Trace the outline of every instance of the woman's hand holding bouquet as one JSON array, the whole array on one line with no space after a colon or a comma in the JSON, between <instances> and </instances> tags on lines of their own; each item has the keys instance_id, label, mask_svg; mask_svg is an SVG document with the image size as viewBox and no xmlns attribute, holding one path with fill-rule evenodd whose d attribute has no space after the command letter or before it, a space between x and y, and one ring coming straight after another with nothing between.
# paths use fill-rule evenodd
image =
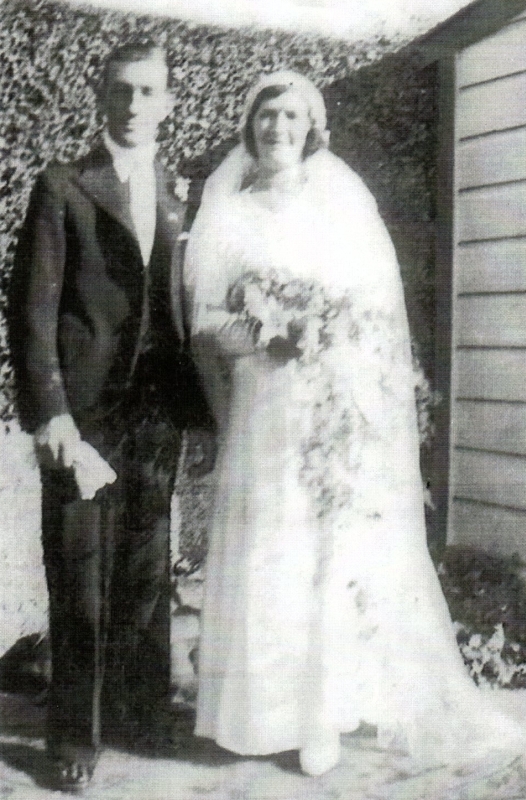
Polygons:
<instances>
[{"instance_id":1,"label":"woman's hand holding bouquet","mask_svg":"<svg viewBox=\"0 0 526 800\"><path fill-rule=\"evenodd\" d=\"M282 362L302 358L309 343L319 346L319 333L324 321L321 314L326 305L326 299L319 296L320 289L271 269L265 276L252 271L245 273L232 284L227 294L226 305L228 312L236 318L228 327L234 330L238 326L240 340L245 338L247 349L251 346L251 350L265 350L269 357Z\"/></svg>"}]
</instances>

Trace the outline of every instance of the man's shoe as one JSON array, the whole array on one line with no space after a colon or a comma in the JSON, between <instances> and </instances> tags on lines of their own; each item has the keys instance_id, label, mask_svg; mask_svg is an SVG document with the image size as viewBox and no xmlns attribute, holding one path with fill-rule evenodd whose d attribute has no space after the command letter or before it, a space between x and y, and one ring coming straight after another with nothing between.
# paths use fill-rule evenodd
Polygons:
<instances>
[{"instance_id":1,"label":"man's shoe","mask_svg":"<svg viewBox=\"0 0 526 800\"><path fill-rule=\"evenodd\" d=\"M64 792L75 793L80 793L86 788L92 779L95 765L78 761L72 761L58 760L53 763L54 769L54 788Z\"/></svg>"},{"instance_id":2,"label":"man's shoe","mask_svg":"<svg viewBox=\"0 0 526 800\"><path fill-rule=\"evenodd\" d=\"M65 792L80 793L88 786L93 776L99 753L93 753L93 748L63 743L49 748L49 755L51 764L53 788Z\"/></svg>"}]
</instances>

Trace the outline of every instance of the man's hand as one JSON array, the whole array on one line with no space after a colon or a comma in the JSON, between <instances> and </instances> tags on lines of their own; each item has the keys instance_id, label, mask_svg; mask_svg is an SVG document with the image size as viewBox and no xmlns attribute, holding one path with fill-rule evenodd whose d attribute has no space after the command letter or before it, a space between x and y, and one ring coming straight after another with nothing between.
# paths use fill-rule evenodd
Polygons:
<instances>
[{"instance_id":1,"label":"man's hand","mask_svg":"<svg viewBox=\"0 0 526 800\"><path fill-rule=\"evenodd\" d=\"M73 468L79 491L82 499L93 499L97 490L108 484L114 482L117 476L111 467L90 444L82 440L80 433L71 415L63 414L53 418L47 423L39 428L35 434L35 442L40 460L45 464L51 462L50 466L55 467Z\"/></svg>"},{"instance_id":2,"label":"man's hand","mask_svg":"<svg viewBox=\"0 0 526 800\"><path fill-rule=\"evenodd\" d=\"M70 468L73 464L78 445L81 441L81 436L75 422L70 414L62 414L52 418L46 423L38 428L35 434L35 442L39 456L45 462L49 462L51 455L52 466Z\"/></svg>"},{"instance_id":3,"label":"man's hand","mask_svg":"<svg viewBox=\"0 0 526 800\"><path fill-rule=\"evenodd\" d=\"M202 477L211 471L214 467L217 449L216 436L213 432L202 428L192 428L187 431L186 469L190 478L195 479Z\"/></svg>"}]
</instances>

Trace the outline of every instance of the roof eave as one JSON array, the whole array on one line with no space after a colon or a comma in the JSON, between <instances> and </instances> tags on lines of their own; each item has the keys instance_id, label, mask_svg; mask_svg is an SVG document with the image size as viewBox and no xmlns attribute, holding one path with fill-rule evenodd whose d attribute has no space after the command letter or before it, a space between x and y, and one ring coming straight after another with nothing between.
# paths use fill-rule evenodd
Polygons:
<instances>
[{"instance_id":1,"label":"roof eave","mask_svg":"<svg viewBox=\"0 0 526 800\"><path fill-rule=\"evenodd\" d=\"M419 52L424 64L439 60L452 55L457 51L493 33L512 19L526 9L526 0L475 0L454 15L414 41L411 46Z\"/></svg>"}]
</instances>

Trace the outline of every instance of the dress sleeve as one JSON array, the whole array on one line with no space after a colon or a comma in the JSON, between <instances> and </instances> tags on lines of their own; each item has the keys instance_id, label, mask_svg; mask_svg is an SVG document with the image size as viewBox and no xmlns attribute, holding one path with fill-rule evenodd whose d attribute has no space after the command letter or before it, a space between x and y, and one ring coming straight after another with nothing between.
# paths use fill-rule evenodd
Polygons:
<instances>
[{"instance_id":1,"label":"dress sleeve","mask_svg":"<svg viewBox=\"0 0 526 800\"><path fill-rule=\"evenodd\" d=\"M227 418L232 360L237 355L245 355L245 352L236 352L235 325L239 323L238 316L227 311L226 300L228 289L239 267L235 247L235 221L229 209L217 203L214 195L207 193L193 225L188 243L184 269L184 282L190 321L191 347L201 376L204 389L220 428Z\"/></svg>"},{"instance_id":2,"label":"dress sleeve","mask_svg":"<svg viewBox=\"0 0 526 800\"><path fill-rule=\"evenodd\" d=\"M216 328L224 323L228 317L225 302L228 283L225 268L223 249L221 245L221 222L207 203L198 212L189 237L184 266L184 284L189 311L191 335L195 337L200 332Z\"/></svg>"}]
</instances>

